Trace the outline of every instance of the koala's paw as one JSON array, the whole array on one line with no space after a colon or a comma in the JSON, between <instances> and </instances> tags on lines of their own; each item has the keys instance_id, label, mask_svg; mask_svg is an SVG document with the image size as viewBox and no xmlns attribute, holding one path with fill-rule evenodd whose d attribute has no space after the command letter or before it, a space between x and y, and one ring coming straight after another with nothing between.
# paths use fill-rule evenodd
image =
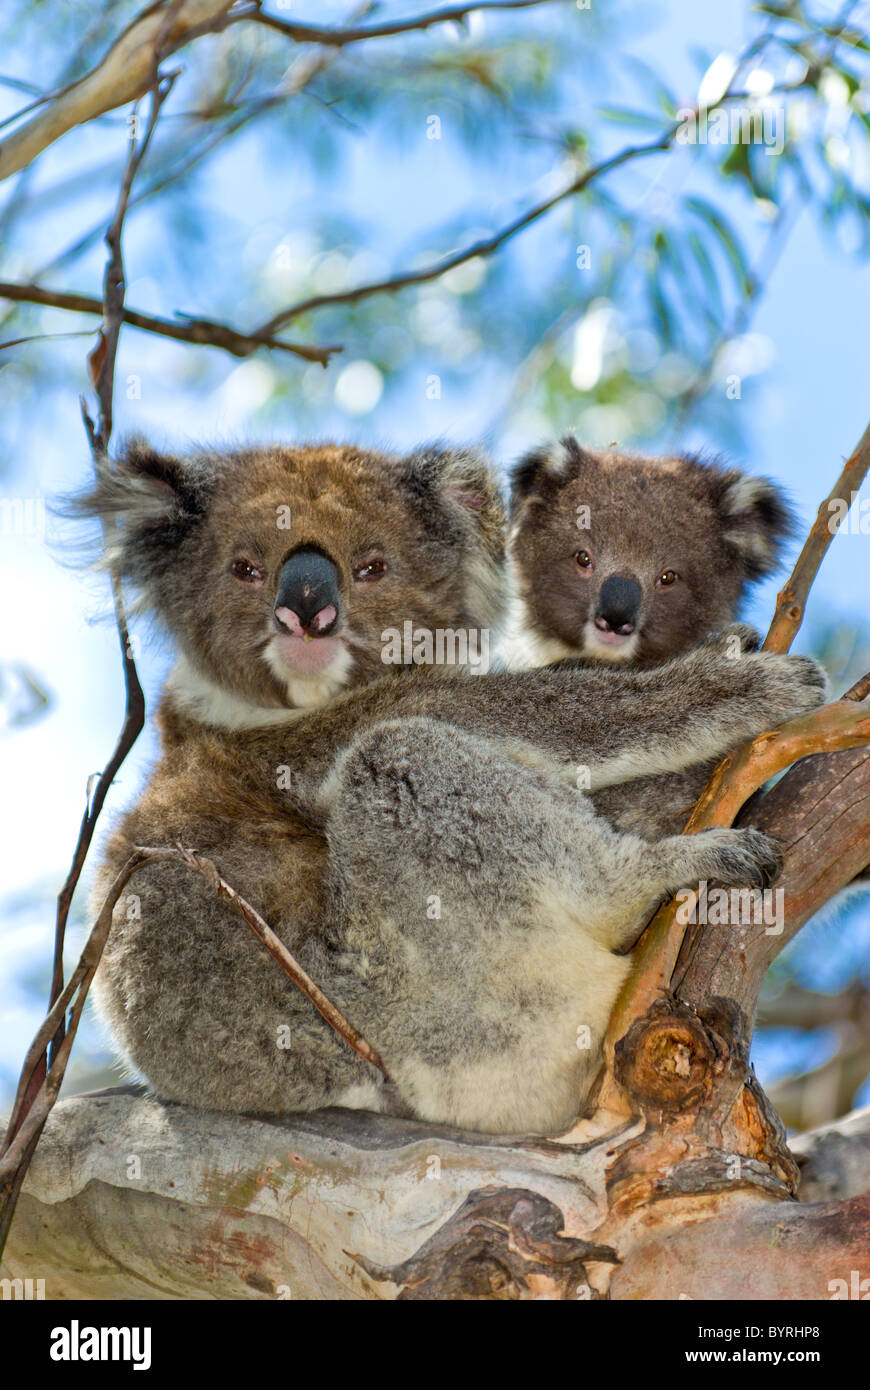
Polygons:
<instances>
[{"instance_id":1,"label":"koala's paw","mask_svg":"<svg viewBox=\"0 0 870 1390\"><path fill-rule=\"evenodd\" d=\"M782 865L782 852L778 844L763 833L754 829L736 829L714 828L697 834L699 861L696 868L705 870L697 876L706 879L716 879L729 886L747 886L767 888L778 878Z\"/></svg>"},{"instance_id":2,"label":"koala's paw","mask_svg":"<svg viewBox=\"0 0 870 1390\"><path fill-rule=\"evenodd\" d=\"M736 657L746 653L756 652L761 644L761 634L747 623L733 623L722 629L710 634L705 643L715 650L723 652L727 656Z\"/></svg>"},{"instance_id":3,"label":"koala's paw","mask_svg":"<svg viewBox=\"0 0 870 1390\"><path fill-rule=\"evenodd\" d=\"M824 703L827 691L827 679L823 668L813 659L806 656L758 652L753 659L760 672L765 705L765 713L772 723L780 723L811 711Z\"/></svg>"}]
</instances>

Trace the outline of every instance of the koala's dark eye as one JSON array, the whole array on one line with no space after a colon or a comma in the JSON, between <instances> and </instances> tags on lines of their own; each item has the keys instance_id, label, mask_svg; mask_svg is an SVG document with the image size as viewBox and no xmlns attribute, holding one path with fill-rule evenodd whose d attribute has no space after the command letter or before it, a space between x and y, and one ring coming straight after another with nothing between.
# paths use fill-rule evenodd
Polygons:
<instances>
[{"instance_id":1,"label":"koala's dark eye","mask_svg":"<svg viewBox=\"0 0 870 1390\"><path fill-rule=\"evenodd\" d=\"M234 577L245 583L256 584L261 584L265 577L265 572L262 567L240 556L231 563L230 570Z\"/></svg>"},{"instance_id":2,"label":"koala's dark eye","mask_svg":"<svg viewBox=\"0 0 870 1390\"><path fill-rule=\"evenodd\" d=\"M583 549L575 553L574 557L577 564L580 569L590 571L593 567L593 563L591 555L587 550Z\"/></svg>"},{"instance_id":3,"label":"koala's dark eye","mask_svg":"<svg viewBox=\"0 0 870 1390\"><path fill-rule=\"evenodd\" d=\"M667 569L660 574L656 581L656 587L661 588L670 587L677 581L679 577L678 573L671 569Z\"/></svg>"},{"instance_id":4,"label":"koala's dark eye","mask_svg":"<svg viewBox=\"0 0 870 1390\"><path fill-rule=\"evenodd\" d=\"M359 582L374 582L384 577L388 568L386 562L380 558L374 558L357 567L353 571L354 579Z\"/></svg>"}]
</instances>

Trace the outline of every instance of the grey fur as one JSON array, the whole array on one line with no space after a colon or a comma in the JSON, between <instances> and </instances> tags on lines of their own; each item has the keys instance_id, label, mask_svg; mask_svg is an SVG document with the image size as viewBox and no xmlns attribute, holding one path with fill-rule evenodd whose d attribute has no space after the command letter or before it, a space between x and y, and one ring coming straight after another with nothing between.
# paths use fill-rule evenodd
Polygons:
<instances>
[{"instance_id":1,"label":"grey fur","mask_svg":"<svg viewBox=\"0 0 870 1390\"><path fill-rule=\"evenodd\" d=\"M588 451L570 436L525 455L511 472L510 560L513 596L508 634L500 652L502 662L514 669L536 667L564 658L584 660L604 670L619 666L652 667L688 651L734 620L749 586L778 566L785 539L794 532L794 521L785 493L769 479L747 475L719 461L689 456L649 457L612 450ZM617 828L652 839L679 831L715 765L712 761L666 777L647 777L594 794L595 809ZM629 575L641 585L642 597L635 635L614 652L596 642L591 622L604 582L613 574ZM758 635L743 626L731 629L720 647L735 654L758 647ZM656 576L669 567L679 574L677 582L666 591L656 586ZM583 547L594 557L592 570L579 571L573 557Z\"/></svg>"},{"instance_id":2,"label":"grey fur","mask_svg":"<svg viewBox=\"0 0 870 1390\"><path fill-rule=\"evenodd\" d=\"M148 784L107 845L95 895L97 903L134 844L186 844L213 858L224 876L258 908L312 976L383 1056L403 1107L427 1119L497 1132L559 1130L579 1112L596 1074L602 1033L630 961L626 954L646 914L666 892L702 878L765 882L776 869L776 850L755 831L720 831L650 844L607 826L573 785L580 765L600 790L644 774L674 773L821 702L825 678L810 660L746 651L735 661L714 641L656 669L611 671L569 662L551 669L474 675L429 667L382 675L373 647L384 624L485 625L498 613L497 586L479 579L498 570L500 547L495 490L479 459L442 451L401 460L346 448L270 449L218 456L189 492L183 465L137 447L134 487L99 486L81 510L119 515L119 561L174 636L184 667L202 677L191 697L181 676L167 688L158 714L164 748ZM380 1076L350 1052L225 905L182 867L160 865L141 872L119 904L99 977L100 1004L124 1053L163 1098L222 1109L279 1112L341 1104L374 1109L389 1103ZM263 655L278 569L294 543L326 548L341 575L341 628L355 659L340 671L341 693L310 693L299 708ZM352 565L376 543L389 561L388 580L375 587L354 584ZM266 574L259 588L226 577L242 536ZM292 538L275 535L275 502L288 501L296 519Z\"/></svg>"}]
</instances>

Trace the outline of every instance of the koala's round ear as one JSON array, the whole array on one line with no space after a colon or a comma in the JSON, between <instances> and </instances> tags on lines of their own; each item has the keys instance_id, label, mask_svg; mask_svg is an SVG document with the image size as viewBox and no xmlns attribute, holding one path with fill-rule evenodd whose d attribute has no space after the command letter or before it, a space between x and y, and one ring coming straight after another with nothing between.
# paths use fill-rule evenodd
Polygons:
<instances>
[{"instance_id":1,"label":"koala's round ear","mask_svg":"<svg viewBox=\"0 0 870 1390\"><path fill-rule=\"evenodd\" d=\"M94 485L72 501L71 506L78 515L104 518L119 517L133 528L164 522L170 517L199 516L208 502L208 491L202 462L184 460L174 455L159 452L141 437L131 437L124 441L114 457L100 465Z\"/></svg>"},{"instance_id":2,"label":"koala's round ear","mask_svg":"<svg viewBox=\"0 0 870 1390\"><path fill-rule=\"evenodd\" d=\"M759 579L774 571L780 562L785 543L796 532L795 516L782 489L770 479L746 475L735 468L717 472L712 476L713 496L724 542L738 555L747 580Z\"/></svg>"},{"instance_id":3,"label":"koala's round ear","mask_svg":"<svg viewBox=\"0 0 870 1390\"><path fill-rule=\"evenodd\" d=\"M505 558L505 519L503 503L493 469L484 455L476 449L443 447L435 444L402 459L399 465L399 483L422 521L428 538L435 543L454 547L464 578L465 608L468 621L482 627L497 626L503 617L504 596L503 569Z\"/></svg>"},{"instance_id":4,"label":"koala's round ear","mask_svg":"<svg viewBox=\"0 0 870 1390\"><path fill-rule=\"evenodd\" d=\"M523 503L533 497L548 497L569 479L577 479L596 467L596 457L584 449L573 435L567 435L559 441L554 441L530 451L515 464L510 473L510 489L509 512L513 518Z\"/></svg>"},{"instance_id":5,"label":"koala's round ear","mask_svg":"<svg viewBox=\"0 0 870 1390\"><path fill-rule=\"evenodd\" d=\"M118 522L105 559L134 582L144 583L177 547L188 529L206 514L213 479L204 459L187 460L158 451L139 436L126 440L114 458L102 463L92 486L57 510L74 519L95 519Z\"/></svg>"},{"instance_id":6,"label":"koala's round ear","mask_svg":"<svg viewBox=\"0 0 870 1390\"><path fill-rule=\"evenodd\" d=\"M431 534L448 541L458 541L464 536L484 545L492 554L499 556L503 552L504 508L493 469L482 452L472 448L452 448L432 444L401 460L399 482L422 515Z\"/></svg>"}]
</instances>

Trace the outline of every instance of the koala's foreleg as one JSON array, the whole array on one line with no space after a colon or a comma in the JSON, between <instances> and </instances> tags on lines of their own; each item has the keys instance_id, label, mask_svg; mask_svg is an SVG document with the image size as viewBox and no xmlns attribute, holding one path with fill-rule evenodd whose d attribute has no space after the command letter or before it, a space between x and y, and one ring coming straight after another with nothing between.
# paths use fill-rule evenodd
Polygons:
<instances>
[{"instance_id":1,"label":"koala's foreleg","mask_svg":"<svg viewBox=\"0 0 870 1390\"><path fill-rule=\"evenodd\" d=\"M613 674L614 697L619 677L627 683L622 701L612 701L610 711L622 708L628 716L619 728L605 712L599 721L599 734L588 758L592 790L647 776L670 773L719 757L744 740L818 706L824 698L825 678L822 669L809 658L740 649L739 641L732 655L724 648L728 633L721 638L653 670ZM738 636L747 630L739 625L734 630ZM636 708L631 715L632 694Z\"/></svg>"}]
</instances>

